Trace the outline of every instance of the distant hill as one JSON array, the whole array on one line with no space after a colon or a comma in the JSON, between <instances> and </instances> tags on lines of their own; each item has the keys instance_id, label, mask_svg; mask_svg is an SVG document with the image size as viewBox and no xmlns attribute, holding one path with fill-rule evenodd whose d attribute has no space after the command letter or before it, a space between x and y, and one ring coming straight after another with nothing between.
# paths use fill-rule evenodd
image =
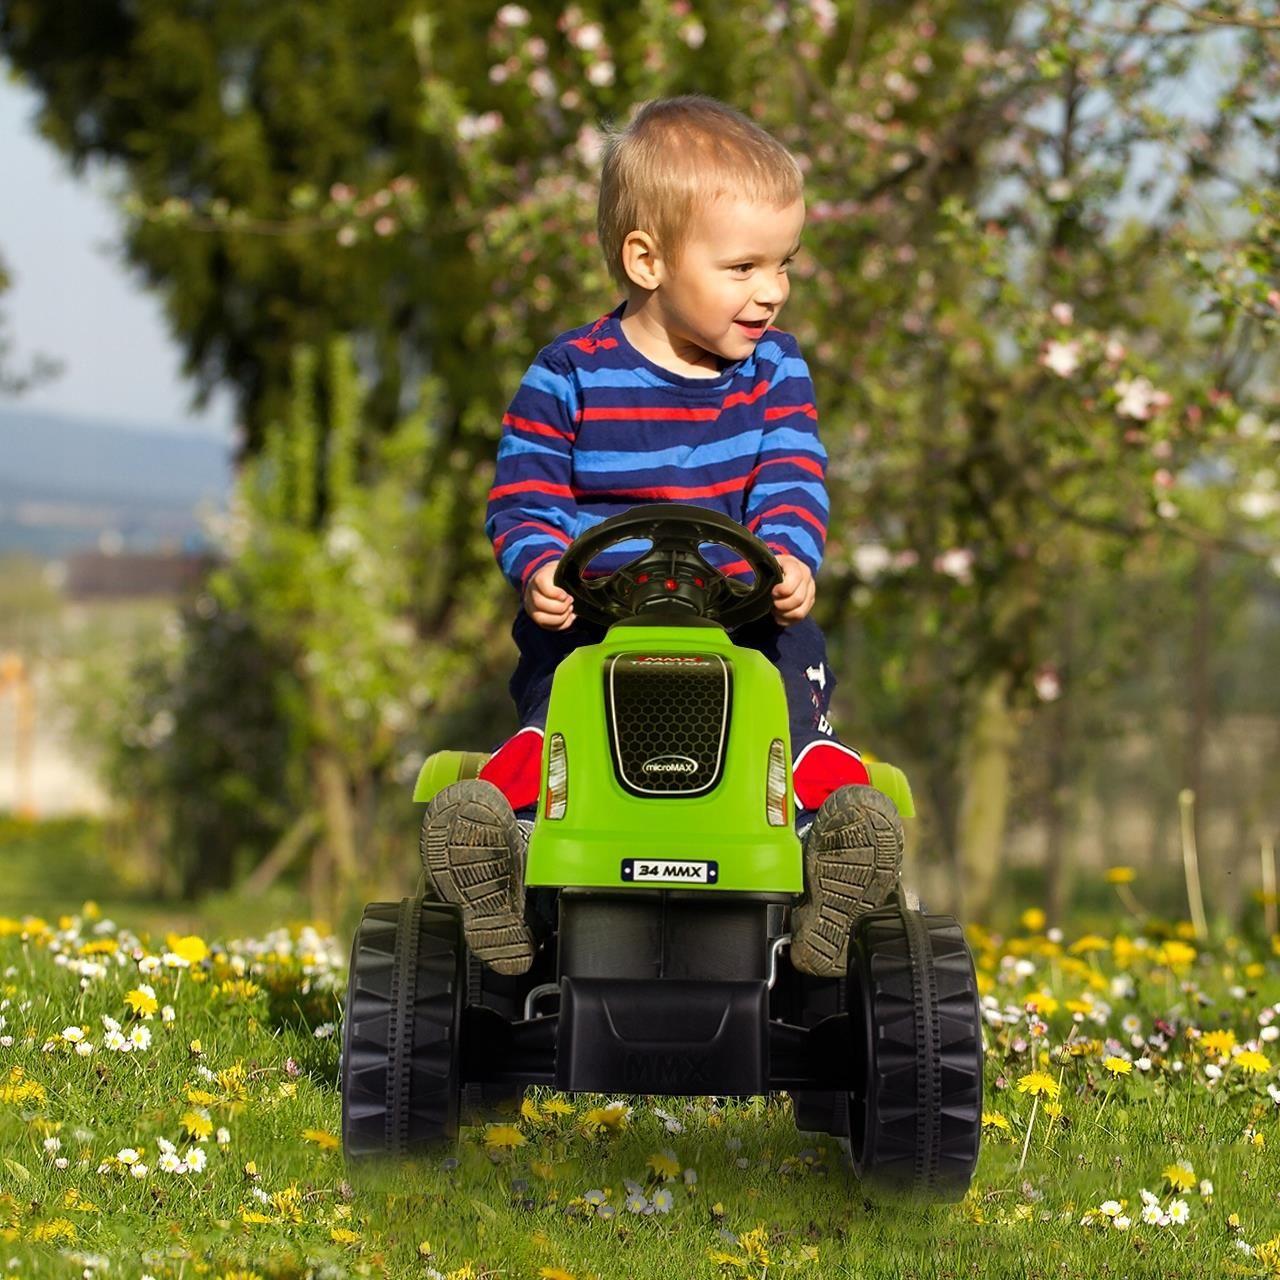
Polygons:
<instances>
[{"instance_id":1,"label":"distant hill","mask_svg":"<svg viewBox=\"0 0 1280 1280\"><path fill-rule=\"evenodd\" d=\"M224 508L232 486L232 444L206 436L127 427L123 424L23 408L20 403L0 408L0 552L21 550L48 557L104 544L135 550L201 546L200 508Z\"/></svg>"}]
</instances>

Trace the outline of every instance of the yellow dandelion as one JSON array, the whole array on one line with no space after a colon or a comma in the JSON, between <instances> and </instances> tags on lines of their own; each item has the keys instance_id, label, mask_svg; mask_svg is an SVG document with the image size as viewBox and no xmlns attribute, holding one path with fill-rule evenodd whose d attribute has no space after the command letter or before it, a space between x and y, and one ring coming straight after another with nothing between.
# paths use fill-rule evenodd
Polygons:
<instances>
[{"instance_id":1,"label":"yellow dandelion","mask_svg":"<svg viewBox=\"0 0 1280 1280\"><path fill-rule=\"evenodd\" d=\"M305 1141L309 1142L328 1150L337 1150L341 1145L341 1141L338 1136L328 1131L308 1128L301 1131L301 1135Z\"/></svg>"},{"instance_id":2,"label":"yellow dandelion","mask_svg":"<svg viewBox=\"0 0 1280 1280\"><path fill-rule=\"evenodd\" d=\"M768 1251L768 1229L761 1225L741 1235L738 1243L749 1261L761 1267L767 1267L771 1261Z\"/></svg>"},{"instance_id":3,"label":"yellow dandelion","mask_svg":"<svg viewBox=\"0 0 1280 1280\"><path fill-rule=\"evenodd\" d=\"M1063 1113L1063 1107L1059 1104L1055 1102L1046 1103L1044 1108L1045 1114L1049 1116L1051 1120L1056 1120L1062 1117Z\"/></svg>"},{"instance_id":4,"label":"yellow dandelion","mask_svg":"<svg viewBox=\"0 0 1280 1280\"><path fill-rule=\"evenodd\" d=\"M150 990L134 989L126 994L125 1001L136 1014L145 1017L150 1017L158 1011L159 1005L157 998Z\"/></svg>"},{"instance_id":5,"label":"yellow dandelion","mask_svg":"<svg viewBox=\"0 0 1280 1280\"><path fill-rule=\"evenodd\" d=\"M1228 1056L1237 1043L1235 1033L1228 1029L1210 1031L1204 1034L1201 1039L1201 1045L1205 1053L1219 1057L1224 1057Z\"/></svg>"},{"instance_id":6,"label":"yellow dandelion","mask_svg":"<svg viewBox=\"0 0 1280 1280\"><path fill-rule=\"evenodd\" d=\"M251 1210L246 1210L241 1213L241 1221L249 1225L260 1224L267 1224L274 1223L276 1220L270 1216L259 1211Z\"/></svg>"},{"instance_id":7,"label":"yellow dandelion","mask_svg":"<svg viewBox=\"0 0 1280 1280\"><path fill-rule=\"evenodd\" d=\"M1244 1050L1233 1059L1234 1063L1247 1073L1252 1074L1265 1073L1271 1069L1271 1063L1264 1053L1253 1050Z\"/></svg>"},{"instance_id":8,"label":"yellow dandelion","mask_svg":"<svg viewBox=\"0 0 1280 1280\"><path fill-rule=\"evenodd\" d=\"M1031 932L1038 932L1044 928L1047 918L1045 912L1036 906L1023 911L1020 917L1020 922L1023 928Z\"/></svg>"},{"instance_id":9,"label":"yellow dandelion","mask_svg":"<svg viewBox=\"0 0 1280 1280\"><path fill-rule=\"evenodd\" d=\"M1031 1094L1033 1097L1046 1096L1051 1099L1056 1099L1060 1091L1060 1085L1049 1073L1038 1071L1034 1071L1020 1076L1017 1086L1018 1092Z\"/></svg>"},{"instance_id":10,"label":"yellow dandelion","mask_svg":"<svg viewBox=\"0 0 1280 1280\"><path fill-rule=\"evenodd\" d=\"M211 1106L217 1102L217 1096L205 1090L193 1087L189 1087L186 1094L187 1101L198 1106L206 1107Z\"/></svg>"},{"instance_id":11,"label":"yellow dandelion","mask_svg":"<svg viewBox=\"0 0 1280 1280\"><path fill-rule=\"evenodd\" d=\"M166 940L169 950L192 965L198 964L209 956L209 949L201 937L193 935L184 936L180 937L172 933L167 936Z\"/></svg>"},{"instance_id":12,"label":"yellow dandelion","mask_svg":"<svg viewBox=\"0 0 1280 1280\"><path fill-rule=\"evenodd\" d=\"M1195 961L1197 953L1195 948L1184 942L1174 939L1170 939L1157 949L1154 957L1157 962L1175 970L1188 967Z\"/></svg>"},{"instance_id":13,"label":"yellow dandelion","mask_svg":"<svg viewBox=\"0 0 1280 1280\"><path fill-rule=\"evenodd\" d=\"M187 1111L181 1118L180 1125L189 1135L198 1140L208 1138L213 1130L213 1125L209 1116L202 1111L196 1110Z\"/></svg>"},{"instance_id":14,"label":"yellow dandelion","mask_svg":"<svg viewBox=\"0 0 1280 1280\"><path fill-rule=\"evenodd\" d=\"M574 1109L571 1103L562 1098L553 1097L545 1100L541 1103L542 1112L549 1116L563 1116L572 1114Z\"/></svg>"},{"instance_id":15,"label":"yellow dandelion","mask_svg":"<svg viewBox=\"0 0 1280 1280\"><path fill-rule=\"evenodd\" d=\"M31 1240L43 1243L71 1243L77 1239L77 1228L68 1218L58 1217L35 1225L28 1234Z\"/></svg>"},{"instance_id":16,"label":"yellow dandelion","mask_svg":"<svg viewBox=\"0 0 1280 1280\"><path fill-rule=\"evenodd\" d=\"M521 1101L520 1114L523 1119L533 1124L540 1124L545 1118L536 1103L532 1098L525 1098Z\"/></svg>"},{"instance_id":17,"label":"yellow dandelion","mask_svg":"<svg viewBox=\"0 0 1280 1280\"><path fill-rule=\"evenodd\" d=\"M229 1270L221 1274L218 1280L263 1280L262 1275L254 1270Z\"/></svg>"},{"instance_id":18,"label":"yellow dandelion","mask_svg":"<svg viewBox=\"0 0 1280 1280\"><path fill-rule=\"evenodd\" d=\"M1047 1017L1053 1014L1060 1007L1058 999L1050 993L1045 991L1037 991L1027 996L1024 1002L1026 1008Z\"/></svg>"},{"instance_id":19,"label":"yellow dandelion","mask_svg":"<svg viewBox=\"0 0 1280 1280\"><path fill-rule=\"evenodd\" d=\"M270 1196L270 1204L282 1221L297 1224L304 1222L302 1193L296 1184L291 1184L287 1188Z\"/></svg>"},{"instance_id":20,"label":"yellow dandelion","mask_svg":"<svg viewBox=\"0 0 1280 1280\"><path fill-rule=\"evenodd\" d=\"M1116 866L1105 870L1104 877L1106 882L1115 885L1130 884L1137 878L1134 868L1127 866Z\"/></svg>"},{"instance_id":21,"label":"yellow dandelion","mask_svg":"<svg viewBox=\"0 0 1280 1280\"><path fill-rule=\"evenodd\" d=\"M339 1228L330 1229L330 1238L336 1243L348 1245L358 1244L361 1239L361 1234L348 1228Z\"/></svg>"},{"instance_id":22,"label":"yellow dandelion","mask_svg":"<svg viewBox=\"0 0 1280 1280\"><path fill-rule=\"evenodd\" d=\"M983 1111L982 1116L982 1128L1007 1132L1012 1132L1010 1122L1002 1113Z\"/></svg>"},{"instance_id":23,"label":"yellow dandelion","mask_svg":"<svg viewBox=\"0 0 1280 1280\"><path fill-rule=\"evenodd\" d=\"M646 1163L658 1180L669 1181L679 1176L682 1168L681 1164L671 1151L664 1151L652 1154L647 1158Z\"/></svg>"},{"instance_id":24,"label":"yellow dandelion","mask_svg":"<svg viewBox=\"0 0 1280 1280\"><path fill-rule=\"evenodd\" d=\"M538 1273L541 1280L576 1280L575 1276L567 1270L557 1267L541 1267Z\"/></svg>"},{"instance_id":25,"label":"yellow dandelion","mask_svg":"<svg viewBox=\"0 0 1280 1280\"><path fill-rule=\"evenodd\" d=\"M1259 1244L1254 1251L1256 1260L1263 1269L1263 1275L1280 1275L1280 1234L1266 1241Z\"/></svg>"},{"instance_id":26,"label":"yellow dandelion","mask_svg":"<svg viewBox=\"0 0 1280 1280\"><path fill-rule=\"evenodd\" d=\"M493 1151L510 1151L517 1147L525 1144L526 1140L524 1136L516 1126L508 1124L487 1124L485 1128L484 1144L487 1149Z\"/></svg>"},{"instance_id":27,"label":"yellow dandelion","mask_svg":"<svg viewBox=\"0 0 1280 1280\"><path fill-rule=\"evenodd\" d=\"M619 1102L612 1102L602 1107L591 1108L583 1117L583 1128L589 1134L619 1133L625 1131L628 1126L630 1115L630 1109L626 1104Z\"/></svg>"},{"instance_id":28,"label":"yellow dandelion","mask_svg":"<svg viewBox=\"0 0 1280 1280\"><path fill-rule=\"evenodd\" d=\"M1107 939L1095 934L1088 934L1074 942L1069 949L1073 955L1079 955L1088 952L1110 950L1111 944Z\"/></svg>"},{"instance_id":29,"label":"yellow dandelion","mask_svg":"<svg viewBox=\"0 0 1280 1280\"><path fill-rule=\"evenodd\" d=\"M743 1270L749 1265L745 1259L740 1256L717 1249L708 1249L708 1257L712 1263L721 1267L732 1267L739 1270Z\"/></svg>"},{"instance_id":30,"label":"yellow dandelion","mask_svg":"<svg viewBox=\"0 0 1280 1280\"><path fill-rule=\"evenodd\" d=\"M1128 1075L1132 1073L1132 1063L1125 1059L1115 1055L1110 1055L1104 1059L1102 1063L1103 1069L1113 1076Z\"/></svg>"},{"instance_id":31,"label":"yellow dandelion","mask_svg":"<svg viewBox=\"0 0 1280 1280\"><path fill-rule=\"evenodd\" d=\"M1185 1161L1169 1165L1162 1170L1162 1176L1170 1188L1175 1191L1182 1192L1190 1190L1196 1183L1196 1178L1193 1167Z\"/></svg>"}]
</instances>

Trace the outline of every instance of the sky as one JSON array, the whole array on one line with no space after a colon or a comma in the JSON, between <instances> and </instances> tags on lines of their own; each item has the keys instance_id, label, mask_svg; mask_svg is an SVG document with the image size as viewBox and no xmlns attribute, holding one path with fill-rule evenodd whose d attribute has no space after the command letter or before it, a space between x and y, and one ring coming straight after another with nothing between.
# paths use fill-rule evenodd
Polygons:
<instances>
[{"instance_id":1,"label":"sky","mask_svg":"<svg viewBox=\"0 0 1280 1280\"><path fill-rule=\"evenodd\" d=\"M119 247L123 225L110 196L108 175L102 171L77 178L54 148L35 132L36 95L17 84L0 62L0 251L13 285L0 299L18 370L37 352L63 362L60 376L25 393L20 399L0 396L0 405L29 407L108 420L126 426L232 437L232 407L225 396L200 413L192 408L194 385L181 377L181 350L167 333L161 303L124 264Z\"/></svg>"}]
</instances>

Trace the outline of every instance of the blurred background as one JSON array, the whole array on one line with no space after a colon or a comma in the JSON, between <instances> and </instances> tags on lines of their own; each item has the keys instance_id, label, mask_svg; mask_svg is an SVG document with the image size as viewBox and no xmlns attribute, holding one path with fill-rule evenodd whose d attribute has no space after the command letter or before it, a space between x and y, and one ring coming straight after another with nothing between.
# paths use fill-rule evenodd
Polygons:
<instances>
[{"instance_id":1,"label":"blurred background","mask_svg":"<svg viewBox=\"0 0 1280 1280\"><path fill-rule=\"evenodd\" d=\"M73 909L88 895L138 910L236 920L296 911L342 924L366 898L411 892L419 870L412 782L424 754L445 745L488 750L510 731L511 599L481 529L505 402L541 344L615 304L592 230L602 127L651 97L704 91L745 109L793 148L807 170L809 221L786 318L811 362L831 465L832 532L817 605L840 680L834 703L843 739L907 768L921 809L909 838L909 874L934 908L997 924L1034 902L1054 921L1111 907L1113 887L1151 911L1188 914L1184 870L1196 856L1208 918L1221 928L1276 932L1275 845L1280 826L1280 147L1280 11L1275 3L894 3L889 0L646 0L486 5L469 0L221 0L6 0L0 17L0 705L0 914Z\"/></svg>"}]
</instances>

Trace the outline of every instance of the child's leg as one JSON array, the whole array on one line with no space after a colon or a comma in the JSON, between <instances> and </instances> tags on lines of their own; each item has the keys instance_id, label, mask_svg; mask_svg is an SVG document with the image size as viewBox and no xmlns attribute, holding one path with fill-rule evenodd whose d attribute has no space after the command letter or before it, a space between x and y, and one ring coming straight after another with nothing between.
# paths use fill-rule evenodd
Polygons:
<instances>
[{"instance_id":1,"label":"child's leg","mask_svg":"<svg viewBox=\"0 0 1280 1280\"><path fill-rule=\"evenodd\" d=\"M793 756L793 782L800 825L805 836L805 889L792 914L791 961L802 971L821 976L843 976L847 967L847 942L851 921L858 915L885 902L898 883L903 847L902 823L891 801L869 785L869 775L858 753L837 740L827 715L835 680L827 663L825 637L810 619L784 629L768 618L739 631L734 640L761 650L779 669L787 695Z\"/></svg>"},{"instance_id":2,"label":"child's leg","mask_svg":"<svg viewBox=\"0 0 1280 1280\"><path fill-rule=\"evenodd\" d=\"M471 951L498 972L517 974L528 971L536 949L534 933L527 921L523 876L528 827L538 800L543 733L553 674L560 661L576 647L599 640L602 630L579 624L565 632L545 632L521 612L512 631L521 655L509 687L524 727L495 751L476 779L464 780L443 789L428 806L423 824L421 850L428 881L437 898L462 907L464 936ZM545 902L541 911L533 914L547 916Z\"/></svg>"}]
</instances>

